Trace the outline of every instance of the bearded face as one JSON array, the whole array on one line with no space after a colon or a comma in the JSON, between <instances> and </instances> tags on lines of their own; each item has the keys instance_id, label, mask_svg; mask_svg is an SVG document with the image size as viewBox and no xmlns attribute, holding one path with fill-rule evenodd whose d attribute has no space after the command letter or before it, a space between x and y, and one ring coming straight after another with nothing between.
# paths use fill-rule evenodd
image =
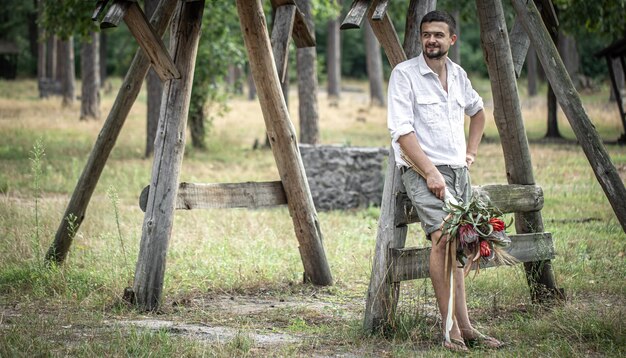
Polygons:
<instances>
[{"instance_id":1,"label":"bearded face","mask_svg":"<svg viewBox=\"0 0 626 358\"><path fill-rule=\"evenodd\" d=\"M451 46L456 40L456 35L451 35L447 24L443 22L430 22L422 24L421 33L422 49L425 56L430 59L440 59L446 56Z\"/></svg>"}]
</instances>

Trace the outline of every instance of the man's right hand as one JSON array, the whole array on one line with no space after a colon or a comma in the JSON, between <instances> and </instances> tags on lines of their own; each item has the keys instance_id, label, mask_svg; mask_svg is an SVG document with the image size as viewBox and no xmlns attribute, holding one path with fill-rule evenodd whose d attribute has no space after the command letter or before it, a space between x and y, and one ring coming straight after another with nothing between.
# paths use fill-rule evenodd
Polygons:
<instances>
[{"instance_id":1,"label":"man's right hand","mask_svg":"<svg viewBox=\"0 0 626 358\"><path fill-rule=\"evenodd\" d=\"M445 180L441 173L436 169L426 174L426 180L428 189L436 196L443 201L445 198L445 191L446 187Z\"/></svg>"}]
</instances>

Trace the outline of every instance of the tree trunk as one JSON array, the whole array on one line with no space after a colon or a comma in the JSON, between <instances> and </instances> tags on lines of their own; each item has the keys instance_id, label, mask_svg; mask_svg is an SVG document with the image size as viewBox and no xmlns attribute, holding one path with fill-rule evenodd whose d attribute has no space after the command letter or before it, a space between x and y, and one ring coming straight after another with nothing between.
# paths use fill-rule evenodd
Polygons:
<instances>
[{"instance_id":1,"label":"tree trunk","mask_svg":"<svg viewBox=\"0 0 626 358\"><path fill-rule=\"evenodd\" d=\"M69 37L66 41L59 41L58 58L58 63L60 71L60 76L62 92L62 105L65 107L69 107L73 105L76 97L75 92L75 73L73 37Z\"/></svg>"},{"instance_id":2,"label":"tree trunk","mask_svg":"<svg viewBox=\"0 0 626 358\"><path fill-rule=\"evenodd\" d=\"M547 95L547 131L545 137L548 138L562 138L558 128L558 106L556 97L552 88L548 82ZM560 32L558 35L552 38L552 39L555 44L560 42L559 39L562 35Z\"/></svg>"},{"instance_id":3,"label":"tree trunk","mask_svg":"<svg viewBox=\"0 0 626 358\"><path fill-rule=\"evenodd\" d=\"M56 36L52 35L47 36L46 45L47 49L46 54L46 74L47 78L54 80L58 80L57 73L57 64L56 66L57 60L57 41Z\"/></svg>"},{"instance_id":4,"label":"tree trunk","mask_svg":"<svg viewBox=\"0 0 626 358\"><path fill-rule=\"evenodd\" d=\"M248 100L252 101L256 99L256 86L254 82L254 79L251 72L249 68L249 66L247 66L248 68L247 73L248 93Z\"/></svg>"},{"instance_id":5,"label":"tree trunk","mask_svg":"<svg viewBox=\"0 0 626 358\"><path fill-rule=\"evenodd\" d=\"M46 68L46 58L47 54L46 47L46 42L44 39L45 34L42 26L39 24L37 28L38 32L38 40L37 47L38 45L37 54L37 76L38 82L47 77ZM42 0L37 0L37 9L39 20L42 15L43 7ZM39 96L43 98L43 93L41 92L41 88L39 88Z\"/></svg>"},{"instance_id":6,"label":"tree trunk","mask_svg":"<svg viewBox=\"0 0 626 358\"><path fill-rule=\"evenodd\" d=\"M340 29L341 15L328 21L327 26L327 75L327 87L328 97L335 100L340 97L341 89L341 52ZM341 0L336 0L337 4L341 4Z\"/></svg>"},{"instance_id":7,"label":"tree trunk","mask_svg":"<svg viewBox=\"0 0 626 358\"><path fill-rule=\"evenodd\" d=\"M203 106L199 106L193 111L189 111L189 124L191 136L192 143L192 147L198 149L202 150L206 149L206 136L205 119L204 110Z\"/></svg>"},{"instance_id":8,"label":"tree trunk","mask_svg":"<svg viewBox=\"0 0 626 358\"><path fill-rule=\"evenodd\" d=\"M318 88L316 58L316 47L297 48L297 66L298 86L300 133L300 142L307 144L317 144L319 141L318 111L317 92ZM314 23L311 12L309 1L297 0L298 7L302 12L310 29L314 34Z\"/></svg>"},{"instance_id":9,"label":"tree trunk","mask_svg":"<svg viewBox=\"0 0 626 358\"><path fill-rule=\"evenodd\" d=\"M100 79L99 56L99 32L91 32L91 42L86 41L82 43L81 54L81 75L82 79L81 94L81 101L80 120L86 120L90 119L99 120L101 115L100 110Z\"/></svg>"},{"instance_id":10,"label":"tree trunk","mask_svg":"<svg viewBox=\"0 0 626 358\"><path fill-rule=\"evenodd\" d=\"M147 110L146 133L146 140L144 157L147 158L153 154L154 149L154 145L158 124L161 106L161 101L163 89L163 86L159 77L151 65L151 67L146 78L147 84ZM158 0L146 0L145 7L146 16L150 18L153 14L159 2Z\"/></svg>"},{"instance_id":11,"label":"tree trunk","mask_svg":"<svg viewBox=\"0 0 626 358\"><path fill-rule=\"evenodd\" d=\"M408 59L416 57L421 54L422 50L419 25L424 15L429 12L435 10L437 2L436 0L411 0L409 6L406 18L405 34L403 44L406 55Z\"/></svg>"},{"instance_id":12,"label":"tree trunk","mask_svg":"<svg viewBox=\"0 0 626 358\"><path fill-rule=\"evenodd\" d=\"M370 105L382 107L385 106L385 101L383 81L383 72L381 50L378 42L368 21L364 21L363 25L364 31L364 39L365 39L367 71L369 80L370 90Z\"/></svg>"},{"instance_id":13,"label":"tree trunk","mask_svg":"<svg viewBox=\"0 0 626 358\"><path fill-rule=\"evenodd\" d=\"M615 78L616 83L619 90L623 92L625 81L625 75L622 67L620 63L620 58L616 58L611 60L611 64ZM612 85L611 87L609 101L614 103L617 99L616 94Z\"/></svg>"},{"instance_id":14,"label":"tree trunk","mask_svg":"<svg viewBox=\"0 0 626 358\"><path fill-rule=\"evenodd\" d=\"M564 64L570 77L576 85L578 84L576 80L578 75L580 61L579 58L579 54L576 47L576 41L573 37L566 34L560 31L558 38L558 49Z\"/></svg>"},{"instance_id":15,"label":"tree trunk","mask_svg":"<svg viewBox=\"0 0 626 358\"><path fill-rule=\"evenodd\" d=\"M461 43L461 19L460 12L459 8L461 7L460 3L456 3L454 11L453 9L452 15L456 21L456 35L458 36L457 40L454 45L450 48L449 53L450 51L450 57L452 61L460 65L461 65L461 53L460 49Z\"/></svg>"},{"instance_id":16,"label":"tree trunk","mask_svg":"<svg viewBox=\"0 0 626 358\"><path fill-rule=\"evenodd\" d=\"M514 67L501 0L477 0L476 2L480 26L481 41L485 62L487 63L494 103L494 118L500 134L508 180L509 184L535 184L530 153L520 106ZM525 264L526 274L533 301L539 301L558 296L559 292L557 289L550 260ZM542 216L540 211L526 213L516 213L515 218L516 230L518 234L544 231Z\"/></svg>"},{"instance_id":17,"label":"tree trunk","mask_svg":"<svg viewBox=\"0 0 626 358\"><path fill-rule=\"evenodd\" d=\"M107 79L107 45L108 37L104 31L99 32L100 36L99 63L100 61L100 86L105 88L105 83Z\"/></svg>"},{"instance_id":18,"label":"tree trunk","mask_svg":"<svg viewBox=\"0 0 626 358\"><path fill-rule=\"evenodd\" d=\"M536 54L534 48L530 45L527 55L526 64L527 62L527 86L528 96L533 96L537 95L538 72L537 59Z\"/></svg>"}]
</instances>

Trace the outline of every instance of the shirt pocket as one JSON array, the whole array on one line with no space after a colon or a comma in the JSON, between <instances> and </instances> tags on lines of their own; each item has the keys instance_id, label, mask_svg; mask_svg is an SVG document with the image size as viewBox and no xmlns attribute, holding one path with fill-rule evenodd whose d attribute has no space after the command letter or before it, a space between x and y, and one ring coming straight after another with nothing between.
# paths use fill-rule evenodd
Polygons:
<instances>
[{"instance_id":1,"label":"shirt pocket","mask_svg":"<svg viewBox=\"0 0 626 358\"><path fill-rule=\"evenodd\" d=\"M418 115L418 120L423 123L427 127L433 129L441 129L446 115L445 103L442 103L438 97L430 95L418 95L415 97L416 107L416 111Z\"/></svg>"}]
</instances>

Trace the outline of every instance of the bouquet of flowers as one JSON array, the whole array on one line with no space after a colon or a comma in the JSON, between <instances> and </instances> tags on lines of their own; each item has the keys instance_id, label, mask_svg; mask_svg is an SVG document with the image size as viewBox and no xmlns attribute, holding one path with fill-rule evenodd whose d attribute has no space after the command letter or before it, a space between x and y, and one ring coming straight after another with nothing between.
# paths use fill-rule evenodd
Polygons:
<instances>
[{"instance_id":1,"label":"bouquet of flowers","mask_svg":"<svg viewBox=\"0 0 626 358\"><path fill-rule=\"evenodd\" d=\"M457 240L457 246L456 258L463 265L466 276L475 264L479 269L479 259L487 262L492 261L498 265L513 265L518 261L504 250L511 242L505 231L510 224L506 225L502 218L502 214L499 209L492 205L488 198L474 195L468 203L455 203L447 200L443 209L449 213L442 225L442 232L451 240Z\"/></svg>"}]
</instances>

